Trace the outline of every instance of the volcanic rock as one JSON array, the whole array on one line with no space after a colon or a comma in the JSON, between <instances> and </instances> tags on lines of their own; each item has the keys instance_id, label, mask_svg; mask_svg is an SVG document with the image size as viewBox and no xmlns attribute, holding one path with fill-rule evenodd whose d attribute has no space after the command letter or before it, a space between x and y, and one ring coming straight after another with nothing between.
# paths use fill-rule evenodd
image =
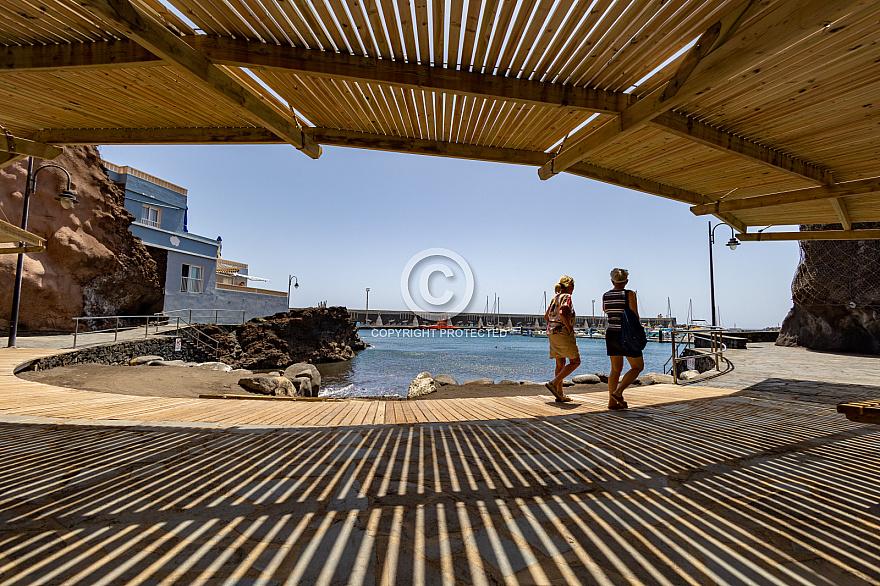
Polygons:
<instances>
[{"instance_id":1,"label":"volcanic rock","mask_svg":"<svg viewBox=\"0 0 880 586\"><path fill-rule=\"evenodd\" d=\"M801 346L818 350L875 354L880 354L880 322L876 309L876 301L880 296L880 240L843 240L839 241L800 241L801 258L792 286L793 307L784 321L776 344L782 346ZM802 231L841 229L839 224L801 226ZM855 223L853 229L880 229L880 223Z\"/></svg>"},{"instance_id":2,"label":"volcanic rock","mask_svg":"<svg viewBox=\"0 0 880 586\"><path fill-rule=\"evenodd\" d=\"M291 381L283 377L254 376L240 379L238 384L244 388L261 394L279 396L296 396L297 389Z\"/></svg>"},{"instance_id":3,"label":"volcanic rock","mask_svg":"<svg viewBox=\"0 0 880 586\"><path fill-rule=\"evenodd\" d=\"M91 146L65 147L65 152L50 162L66 168L71 173L71 188L79 201L71 210L64 210L54 198L67 186L65 174L51 168L38 174L36 193L30 197L28 230L48 240L45 251L24 255L19 331L73 331L75 316L142 315L161 311L163 304L163 291L157 273L157 266L140 239L131 234L129 227L135 218L123 208L124 194L108 177L96 148ZM16 225L20 223L27 167L27 160L0 169L0 217ZM0 283L11 284L14 280L17 254L0 255ZM11 285L0 298L0 328L9 328ZM106 323L97 321L86 326L106 327ZM34 169L44 162L37 160Z\"/></svg>"},{"instance_id":4,"label":"volcanic rock","mask_svg":"<svg viewBox=\"0 0 880 586\"><path fill-rule=\"evenodd\" d=\"M321 375L317 368L311 364L301 362L292 365L286 368L283 373L285 377L292 380L298 377L305 377L309 379L312 391L315 392L313 396L317 396L321 383Z\"/></svg>"},{"instance_id":5,"label":"volcanic rock","mask_svg":"<svg viewBox=\"0 0 880 586\"><path fill-rule=\"evenodd\" d=\"M450 375L446 374L440 374L434 377L434 382L441 386L452 385L456 386L459 385L458 381Z\"/></svg>"},{"instance_id":6,"label":"volcanic rock","mask_svg":"<svg viewBox=\"0 0 880 586\"><path fill-rule=\"evenodd\" d=\"M244 368L257 370L282 369L299 362L318 363L347 360L353 358L356 352L367 347L357 334L356 324L345 307L295 309L263 318L255 318L241 325L230 327L211 325L199 326L203 332L219 341L219 360L236 368Z\"/></svg>"}]
</instances>

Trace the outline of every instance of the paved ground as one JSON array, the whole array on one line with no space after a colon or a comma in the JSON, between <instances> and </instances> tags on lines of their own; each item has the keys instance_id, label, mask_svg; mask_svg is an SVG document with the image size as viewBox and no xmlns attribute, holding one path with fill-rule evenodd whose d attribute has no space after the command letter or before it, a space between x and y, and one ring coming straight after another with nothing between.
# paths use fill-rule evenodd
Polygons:
<instances>
[{"instance_id":1,"label":"paved ground","mask_svg":"<svg viewBox=\"0 0 880 586\"><path fill-rule=\"evenodd\" d=\"M697 584L880 584L880 426L852 424L833 410L839 400L880 396L878 359L813 353L764 345L735 359L736 371L706 384L730 389L681 389L687 401L646 402L624 414L598 410L509 419L393 425L313 427L258 426L217 424L75 420L63 418L18 418L1 407L0 440L0 581L4 584ZM28 390L4 387L2 395Z\"/></svg>"}]
</instances>

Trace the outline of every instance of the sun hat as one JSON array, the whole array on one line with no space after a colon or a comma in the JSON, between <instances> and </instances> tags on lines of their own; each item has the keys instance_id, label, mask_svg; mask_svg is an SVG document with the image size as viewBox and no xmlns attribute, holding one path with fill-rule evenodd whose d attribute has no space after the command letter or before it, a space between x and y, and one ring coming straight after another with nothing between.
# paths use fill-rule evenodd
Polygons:
<instances>
[{"instance_id":1,"label":"sun hat","mask_svg":"<svg viewBox=\"0 0 880 586\"><path fill-rule=\"evenodd\" d=\"M628 280L628 271L624 269L618 268L614 268L610 273L612 283L626 283Z\"/></svg>"}]
</instances>

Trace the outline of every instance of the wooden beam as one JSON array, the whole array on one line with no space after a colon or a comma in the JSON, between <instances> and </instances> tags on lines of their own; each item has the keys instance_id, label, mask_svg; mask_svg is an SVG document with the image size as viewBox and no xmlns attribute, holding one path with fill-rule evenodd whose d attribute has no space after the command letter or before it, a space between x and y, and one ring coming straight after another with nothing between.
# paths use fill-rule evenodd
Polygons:
<instances>
[{"instance_id":1,"label":"wooden beam","mask_svg":"<svg viewBox=\"0 0 880 586\"><path fill-rule=\"evenodd\" d=\"M837 230L815 231L783 232L737 234L737 239L744 241L795 241L818 240L867 240L880 239L880 229L863 229L859 230Z\"/></svg>"},{"instance_id":2,"label":"wooden beam","mask_svg":"<svg viewBox=\"0 0 880 586\"><path fill-rule=\"evenodd\" d=\"M236 39L198 35L187 37L187 41L198 51L217 64L306 74L310 76L373 82L408 88L413 88L542 105L567 107L595 112L614 113L622 111L636 99L625 93L559 84L546 83L497 75L485 74L439 67L364 57Z\"/></svg>"},{"instance_id":3,"label":"wooden beam","mask_svg":"<svg viewBox=\"0 0 880 586\"><path fill-rule=\"evenodd\" d=\"M556 84L407 63L230 38L191 35L182 38L192 47L216 64L305 74L311 76L373 82L408 88L416 88L493 99L603 113L620 113L637 100L629 94ZM133 41L126 40L0 48L0 72L43 71L161 65L164 61ZM726 153L734 155L822 184L830 183L830 172L767 147L713 127L681 114L668 112L652 120L649 125ZM190 144L208 144L222 140L186 140ZM98 144L112 144L113 140L94 140Z\"/></svg>"},{"instance_id":4,"label":"wooden beam","mask_svg":"<svg viewBox=\"0 0 880 586\"><path fill-rule=\"evenodd\" d=\"M81 4L120 29L127 36L173 66L183 75L233 105L245 116L253 122L267 128L312 158L320 157L320 146L306 136L294 121L282 115L191 47L178 36L162 26L128 0L82 0Z\"/></svg>"},{"instance_id":5,"label":"wooden beam","mask_svg":"<svg viewBox=\"0 0 880 586\"><path fill-rule=\"evenodd\" d=\"M35 133L32 138L45 142L74 145L79 144L117 145L136 144L154 144L159 145L182 144L286 144L276 134L262 127L236 127L232 128L214 127L198 127L196 128L94 128L48 129Z\"/></svg>"},{"instance_id":6,"label":"wooden beam","mask_svg":"<svg viewBox=\"0 0 880 586\"><path fill-rule=\"evenodd\" d=\"M551 155L542 151L512 149L391 136L321 128L315 128L308 131L319 143L330 146L338 146L476 160L538 166L547 161ZM575 175L683 202L706 201L703 195L650 180L584 163L573 166L567 171Z\"/></svg>"},{"instance_id":7,"label":"wooden beam","mask_svg":"<svg viewBox=\"0 0 880 586\"><path fill-rule=\"evenodd\" d=\"M0 242L5 243L13 243L21 242L31 246L44 246L46 241L41 237L3 220L0 220Z\"/></svg>"},{"instance_id":8,"label":"wooden beam","mask_svg":"<svg viewBox=\"0 0 880 586\"><path fill-rule=\"evenodd\" d=\"M717 150L724 153L734 155L749 161L762 164L775 170L822 185L831 185L835 182L830 171L817 165L806 162L755 142L721 130L680 113L666 112L649 122L649 126L655 127L678 136Z\"/></svg>"},{"instance_id":9,"label":"wooden beam","mask_svg":"<svg viewBox=\"0 0 880 586\"><path fill-rule=\"evenodd\" d=\"M63 153L63 148L57 146L11 136L6 134L0 133L0 153L6 153L18 156L31 156L43 159L51 160Z\"/></svg>"},{"instance_id":10,"label":"wooden beam","mask_svg":"<svg viewBox=\"0 0 880 586\"><path fill-rule=\"evenodd\" d=\"M547 179L587 157L612 141L629 135L660 114L678 107L699 93L703 93L721 83L726 83L730 76L769 54L779 51L806 36L821 30L824 24L844 14L850 5L860 0L783 0L746 31L738 32L738 28L765 3L746 0L732 8L727 14L705 32L682 62L671 83L654 91L596 130L583 130L569 137L566 146L550 161L539 169L539 178Z\"/></svg>"},{"instance_id":11,"label":"wooden beam","mask_svg":"<svg viewBox=\"0 0 880 586\"><path fill-rule=\"evenodd\" d=\"M691 207L691 212L698 216L707 214L731 212L792 204L825 199L829 199L855 195L867 195L880 193L880 177L839 183L831 186L816 187L738 199L718 201Z\"/></svg>"},{"instance_id":12,"label":"wooden beam","mask_svg":"<svg viewBox=\"0 0 880 586\"><path fill-rule=\"evenodd\" d=\"M845 203L842 197L835 197L830 200L830 202L842 224L843 230L852 230L852 222Z\"/></svg>"},{"instance_id":13,"label":"wooden beam","mask_svg":"<svg viewBox=\"0 0 880 586\"><path fill-rule=\"evenodd\" d=\"M0 152L0 170L15 163L27 157L24 155L18 155L10 153L4 153Z\"/></svg>"},{"instance_id":14,"label":"wooden beam","mask_svg":"<svg viewBox=\"0 0 880 586\"><path fill-rule=\"evenodd\" d=\"M0 47L0 73L7 72L23 73L34 72L47 72L73 70L102 69L163 64L162 60L140 45L128 39L110 41Z\"/></svg>"}]
</instances>

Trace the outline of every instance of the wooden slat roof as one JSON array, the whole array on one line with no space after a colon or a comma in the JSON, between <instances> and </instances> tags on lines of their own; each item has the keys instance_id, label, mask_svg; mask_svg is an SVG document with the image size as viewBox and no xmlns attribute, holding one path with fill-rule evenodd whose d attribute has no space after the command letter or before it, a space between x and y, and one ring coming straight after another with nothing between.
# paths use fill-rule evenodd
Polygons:
<instances>
[{"instance_id":1,"label":"wooden slat roof","mask_svg":"<svg viewBox=\"0 0 880 586\"><path fill-rule=\"evenodd\" d=\"M744 232L751 226L832 223L880 222L880 190L859 182L880 176L880 42L880 4L866 0L503 0L318 0L47 0L39 4L0 0L0 124L16 138L46 144L290 143L314 158L324 143L534 165L545 180L565 171L687 202L696 214L715 214ZM0 159L26 153L15 149L0 143ZM808 201L798 193L811 188Z\"/></svg>"}]
</instances>

